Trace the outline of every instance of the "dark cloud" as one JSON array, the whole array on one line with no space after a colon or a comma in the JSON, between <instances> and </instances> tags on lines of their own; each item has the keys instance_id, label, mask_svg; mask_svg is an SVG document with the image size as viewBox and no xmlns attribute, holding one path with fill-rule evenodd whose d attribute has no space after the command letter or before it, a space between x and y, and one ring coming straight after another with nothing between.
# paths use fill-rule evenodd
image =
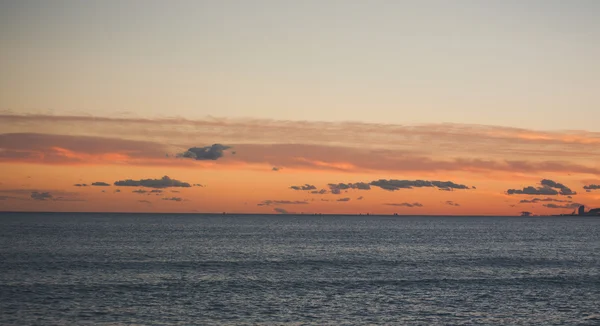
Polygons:
<instances>
[{"instance_id":1,"label":"dark cloud","mask_svg":"<svg viewBox=\"0 0 600 326\"><path fill-rule=\"evenodd\" d=\"M193 184L193 186L200 187L205 187L205 185L199 184Z\"/></svg>"},{"instance_id":2,"label":"dark cloud","mask_svg":"<svg viewBox=\"0 0 600 326\"><path fill-rule=\"evenodd\" d=\"M589 184L591 185L586 185L582 188L586 190L586 192L590 192L592 190L596 190L600 189L600 185L596 184Z\"/></svg>"},{"instance_id":3,"label":"dark cloud","mask_svg":"<svg viewBox=\"0 0 600 326\"><path fill-rule=\"evenodd\" d=\"M276 207L277 208L272 209L276 212L280 214L288 214L291 213L286 210L285 209Z\"/></svg>"},{"instance_id":4,"label":"dark cloud","mask_svg":"<svg viewBox=\"0 0 600 326\"><path fill-rule=\"evenodd\" d=\"M319 190L318 191L316 190L311 191L311 194L326 194L327 192L327 190L323 189Z\"/></svg>"},{"instance_id":5,"label":"dark cloud","mask_svg":"<svg viewBox=\"0 0 600 326\"><path fill-rule=\"evenodd\" d=\"M325 201L326 202L331 200L328 199L323 199L322 197L321 201Z\"/></svg>"},{"instance_id":6,"label":"dark cloud","mask_svg":"<svg viewBox=\"0 0 600 326\"><path fill-rule=\"evenodd\" d=\"M48 192L39 192L35 191L30 194L30 197L35 200L39 200L41 201L48 200L52 200L53 198L53 196Z\"/></svg>"},{"instance_id":7,"label":"dark cloud","mask_svg":"<svg viewBox=\"0 0 600 326\"><path fill-rule=\"evenodd\" d=\"M336 200L336 201L341 202L346 202L351 200L352 199L345 197L347 198L341 198Z\"/></svg>"},{"instance_id":8,"label":"dark cloud","mask_svg":"<svg viewBox=\"0 0 600 326\"><path fill-rule=\"evenodd\" d=\"M371 188L369 184L367 183L361 182L357 182L359 183L338 183L336 184L332 183L328 184L328 186L333 194L340 194L342 190L353 189L366 190L370 190Z\"/></svg>"},{"instance_id":9,"label":"dark cloud","mask_svg":"<svg viewBox=\"0 0 600 326\"><path fill-rule=\"evenodd\" d=\"M179 202L183 200L182 198L178 197L174 197L166 198L167 197L161 199L164 200L175 201Z\"/></svg>"},{"instance_id":10,"label":"dark cloud","mask_svg":"<svg viewBox=\"0 0 600 326\"><path fill-rule=\"evenodd\" d=\"M110 186L110 184L103 182L94 182L90 185L95 186Z\"/></svg>"},{"instance_id":11,"label":"dark cloud","mask_svg":"<svg viewBox=\"0 0 600 326\"><path fill-rule=\"evenodd\" d=\"M467 185L457 184L451 181L438 181L416 180L400 180L392 179L388 180L384 179L379 179L381 180L372 181L370 185L379 187L385 190L393 191L401 189L408 189L424 187L435 187L443 190L454 189L470 189Z\"/></svg>"},{"instance_id":12,"label":"dark cloud","mask_svg":"<svg viewBox=\"0 0 600 326\"><path fill-rule=\"evenodd\" d=\"M114 186L122 186L143 187L156 188L179 187L192 187L189 183L169 178L168 176L165 176L160 179L151 179L131 180L133 179L122 180L114 182Z\"/></svg>"},{"instance_id":13,"label":"dark cloud","mask_svg":"<svg viewBox=\"0 0 600 326\"><path fill-rule=\"evenodd\" d=\"M260 206L264 206L281 205L289 205L304 204L308 204L308 202L304 201L298 201L280 200L266 200L256 205Z\"/></svg>"},{"instance_id":14,"label":"dark cloud","mask_svg":"<svg viewBox=\"0 0 600 326\"><path fill-rule=\"evenodd\" d=\"M356 200L362 200L363 198L363 196L359 196Z\"/></svg>"},{"instance_id":15,"label":"dark cloud","mask_svg":"<svg viewBox=\"0 0 600 326\"><path fill-rule=\"evenodd\" d=\"M134 193L144 194L148 192L148 191L143 189L140 189L132 191Z\"/></svg>"},{"instance_id":16,"label":"dark cloud","mask_svg":"<svg viewBox=\"0 0 600 326\"><path fill-rule=\"evenodd\" d=\"M149 192L151 193L161 193L164 191L159 189L158 189L154 189Z\"/></svg>"},{"instance_id":17,"label":"dark cloud","mask_svg":"<svg viewBox=\"0 0 600 326\"><path fill-rule=\"evenodd\" d=\"M272 167L272 171L278 171L282 168L277 167Z\"/></svg>"},{"instance_id":18,"label":"dark cloud","mask_svg":"<svg viewBox=\"0 0 600 326\"><path fill-rule=\"evenodd\" d=\"M171 190L171 193L180 193L180 191L175 190Z\"/></svg>"},{"instance_id":19,"label":"dark cloud","mask_svg":"<svg viewBox=\"0 0 600 326\"><path fill-rule=\"evenodd\" d=\"M0 200L6 200L10 199L21 200L24 198L22 198L11 196L0 195Z\"/></svg>"},{"instance_id":20,"label":"dark cloud","mask_svg":"<svg viewBox=\"0 0 600 326\"><path fill-rule=\"evenodd\" d=\"M560 194L563 195L574 195L577 193L575 192L574 192L569 188L563 184L555 182L555 181L547 179L544 179L540 182L542 186L552 187L550 188L560 189Z\"/></svg>"},{"instance_id":21,"label":"dark cloud","mask_svg":"<svg viewBox=\"0 0 600 326\"><path fill-rule=\"evenodd\" d=\"M217 160L223 156L223 151L231 148L230 146L226 146L221 144L212 144L214 145L203 147L194 147L190 148L185 152L177 155L180 157L191 158L197 160Z\"/></svg>"},{"instance_id":22,"label":"dark cloud","mask_svg":"<svg viewBox=\"0 0 600 326\"><path fill-rule=\"evenodd\" d=\"M530 203L549 202L560 202L569 203L572 201L568 200L562 200L551 198L532 198L534 199L526 200L520 200L519 203Z\"/></svg>"},{"instance_id":23,"label":"dark cloud","mask_svg":"<svg viewBox=\"0 0 600 326\"><path fill-rule=\"evenodd\" d=\"M305 191L318 189L313 185L307 184L304 185L300 186L290 186L290 189L296 190L300 190Z\"/></svg>"},{"instance_id":24,"label":"dark cloud","mask_svg":"<svg viewBox=\"0 0 600 326\"><path fill-rule=\"evenodd\" d=\"M151 202L147 200L138 200L138 202L142 203L151 204Z\"/></svg>"},{"instance_id":25,"label":"dark cloud","mask_svg":"<svg viewBox=\"0 0 600 326\"><path fill-rule=\"evenodd\" d=\"M548 179L542 179L540 183L541 187L528 186L521 189L508 189L507 194L511 195L515 194L534 195L575 195L576 193L569 188L562 184Z\"/></svg>"},{"instance_id":26,"label":"dark cloud","mask_svg":"<svg viewBox=\"0 0 600 326\"><path fill-rule=\"evenodd\" d=\"M534 195L559 195L558 191L549 187L537 187L529 186L522 189L509 189L507 190L507 194L511 195L515 194Z\"/></svg>"},{"instance_id":27,"label":"dark cloud","mask_svg":"<svg viewBox=\"0 0 600 326\"><path fill-rule=\"evenodd\" d=\"M550 203L548 204L544 204L543 206L554 209L575 209L581 206L583 205L579 203L569 203L561 205L553 204L554 203Z\"/></svg>"},{"instance_id":28,"label":"dark cloud","mask_svg":"<svg viewBox=\"0 0 600 326\"><path fill-rule=\"evenodd\" d=\"M459 206L461 205L452 201L446 201L445 204L451 206Z\"/></svg>"},{"instance_id":29,"label":"dark cloud","mask_svg":"<svg viewBox=\"0 0 600 326\"><path fill-rule=\"evenodd\" d=\"M85 184L74 184L74 186L79 187L86 187L89 185Z\"/></svg>"},{"instance_id":30,"label":"dark cloud","mask_svg":"<svg viewBox=\"0 0 600 326\"><path fill-rule=\"evenodd\" d=\"M386 203L383 205L393 206L410 207L423 207L423 205L417 202L411 203L405 202L403 203Z\"/></svg>"}]
</instances>

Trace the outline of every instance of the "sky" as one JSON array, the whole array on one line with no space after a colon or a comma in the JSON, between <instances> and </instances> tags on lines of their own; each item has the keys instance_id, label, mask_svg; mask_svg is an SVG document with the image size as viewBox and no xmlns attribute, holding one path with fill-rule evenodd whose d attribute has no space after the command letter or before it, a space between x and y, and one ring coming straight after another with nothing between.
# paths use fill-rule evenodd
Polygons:
<instances>
[{"instance_id":1,"label":"sky","mask_svg":"<svg viewBox=\"0 0 600 326\"><path fill-rule=\"evenodd\" d=\"M1 1L0 7L0 210L158 212L323 213L517 215L524 211L542 214L571 213L577 206L600 207L600 111L600 1L287 1Z\"/></svg>"}]
</instances>

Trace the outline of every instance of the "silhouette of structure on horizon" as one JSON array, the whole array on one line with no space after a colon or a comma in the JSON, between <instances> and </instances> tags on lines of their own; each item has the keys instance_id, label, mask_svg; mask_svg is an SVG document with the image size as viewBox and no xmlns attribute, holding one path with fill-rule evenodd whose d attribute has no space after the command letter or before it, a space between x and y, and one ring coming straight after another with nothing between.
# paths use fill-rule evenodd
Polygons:
<instances>
[{"instance_id":1,"label":"silhouette of structure on horizon","mask_svg":"<svg viewBox=\"0 0 600 326\"><path fill-rule=\"evenodd\" d=\"M586 206L582 205L578 208L578 215L585 216L600 216L600 208L597 208L591 209L587 212L585 212L585 207Z\"/></svg>"}]
</instances>

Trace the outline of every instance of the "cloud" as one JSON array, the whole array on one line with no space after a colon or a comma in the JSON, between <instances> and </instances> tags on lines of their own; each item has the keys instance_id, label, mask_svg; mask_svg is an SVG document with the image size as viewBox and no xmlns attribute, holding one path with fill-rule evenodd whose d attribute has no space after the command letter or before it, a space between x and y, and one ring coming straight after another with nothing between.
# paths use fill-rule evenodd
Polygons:
<instances>
[{"instance_id":1,"label":"cloud","mask_svg":"<svg viewBox=\"0 0 600 326\"><path fill-rule=\"evenodd\" d=\"M42 201L48 200L52 200L53 198L53 196L48 192L39 192L35 191L30 194L31 199Z\"/></svg>"},{"instance_id":2,"label":"cloud","mask_svg":"<svg viewBox=\"0 0 600 326\"><path fill-rule=\"evenodd\" d=\"M515 194L534 195L575 195L576 193L569 188L562 184L548 179L542 179L540 183L541 187L528 186L521 189L508 189L507 194L511 195Z\"/></svg>"},{"instance_id":3,"label":"cloud","mask_svg":"<svg viewBox=\"0 0 600 326\"><path fill-rule=\"evenodd\" d=\"M13 161L29 163L60 164L94 164L99 162L114 163L125 162L149 164L157 159L164 160L162 151L166 150L166 145L146 141L79 135L63 135L35 133L21 133L14 133L0 134L0 161Z\"/></svg>"},{"instance_id":4,"label":"cloud","mask_svg":"<svg viewBox=\"0 0 600 326\"><path fill-rule=\"evenodd\" d=\"M176 190L171 190L171 193L180 193L180 191Z\"/></svg>"},{"instance_id":5,"label":"cloud","mask_svg":"<svg viewBox=\"0 0 600 326\"><path fill-rule=\"evenodd\" d=\"M586 191L587 192L591 192L592 190L596 190L600 189L600 185L596 184L589 184L591 185L586 185L583 187Z\"/></svg>"},{"instance_id":6,"label":"cloud","mask_svg":"<svg viewBox=\"0 0 600 326\"><path fill-rule=\"evenodd\" d=\"M144 194L148 192L147 190L142 189L138 189L131 192L134 192L132 193Z\"/></svg>"},{"instance_id":7,"label":"cloud","mask_svg":"<svg viewBox=\"0 0 600 326\"><path fill-rule=\"evenodd\" d=\"M563 205L559 205L551 203L547 204L544 204L543 206L554 209L575 209L582 205L583 204L577 203L568 203Z\"/></svg>"},{"instance_id":8,"label":"cloud","mask_svg":"<svg viewBox=\"0 0 600 326\"><path fill-rule=\"evenodd\" d=\"M540 182L542 186L545 186L553 188L560 189L560 194L563 195L575 195L576 193L566 186L560 183L558 183L552 180L546 179L544 179Z\"/></svg>"},{"instance_id":9,"label":"cloud","mask_svg":"<svg viewBox=\"0 0 600 326\"><path fill-rule=\"evenodd\" d=\"M198 187L205 187L205 185L199 184L193 184L193 186Z\"/></svg>"},{"instance_id":10,"label":"cloud","mask_svg":"<svg viewBox=\"0 0 600 326\"><path fill-rule=\"evenodd\" d=\"M451 181L437 181L415 180L400 180L392 179L388 180L384 179L373 181L369 184L389 191L393 191L401 189L408 189L424 187L436 187L442 189L470 189L467 185L457 184Z\"/></svg>"},{"instance_id":11,"label":"cloud","mask_svg":"<svg viewBox=\"0 0 600 326\"><path fill-rule=\"evenodd\" d=\"M362 200L363 198L363 196L359 196L356 200Z\"/></svg>"},{"instance_id":12,"label":"cloud","mask_svg":"<svg viewBox=\"0 0 600 326\"><path fill-rule=\"evenodd\" d=\"M272 171L278 171L282 168L279 167L272 167Z\"/></svg>"},{"instance_id":13,"label":"cloud","mask_svg":"<svg viewBox=\"0 0 600 326\"><path fill-rule=\"evenodd\" d=\"M282 205L289 205L308 204L308 202L306 201L299 201L279 200L265 200L256 205L259 206L263 206Z\"/></svg>"},{"instance_id":14,"label":"cloud","mask_svg":"<svg viewBox=\"0 0 600 326\"><path fill-rule=\"evenodd\" d=\"M164 191L159 189L158 189L154 189L149 192L151 193L161 193Z\"/></svg>"},{"instance_id":15,"label":"cloud","mask_svg":"<svg viewBox=\"0 0 600 326\"><path fill-rule=\"evenodd\" d=\"M351 200L352 199L345 197L347 198L341 198L336 200L336 201L341 202L346 202Z\"/></svg>"},{"instance_id":16,"label":"cloud","mask_svg":"<svg viewBox=\"0 0 600 326\"><path fill-rule=\"evenodd\" d=\"M115 192L115 193L119 193L122 191L120 189L116 189Z\"/></svg>"},{"instance_id":17,"label":"cloud","mask_svg":"<svg viewBox=\"0 0 600 326\"><path fill-rule=\"evenodd\" d=\"M151 179L131 180L133 179L122 180L114 182L114 186L122 186L143 187L156 188L179 187L192 187L189 183L169 178L168 176L164 176L160 179Z\"/></svg>"},{"instance_id":18,"label":"cloud","mask_svg":"<svg viewBox=\"0 0 600 326\"><path fill-rule=\"evenodd\" d=\"M107 164L124 163L142 165L178 165L197 166L195 160L177 160L165 158L165 153L174 151L167 144L183 144L192 139L208 140L216 137L239 148L238 155L227 156L226 164L253 163L316 170L406 172L461 171L484 173L495 171L528 173L557 172L600 174L593 157L600 155L600 133L586 132L544 132L522 129L489 126L453 124L407 125L351 123L301 122L264 120L218 119L193 120L179 119L140 119L70 116L0 114L0 125L6 126L0 138L0 161L55 164L96 164L102 162ZM323 139L335 139L336 146L323 145ZM56 135L56 130L68 130L73 135ZM117 135L122 138L104 138L106 134ZM150 133L154 142L146 141Z\"/></svg>"},{"instance_id":19,"label":"cloud","mask_svg":"<svg viewBox=\"0 0 600 326\"><path fill-rule=\"evenodd\" d=\"M142 203L151 204L151 202L147 200L138 200L138 202Z\"/></svg>"},{"instance_id":20,"label":"cloud","mask_svg":"<svg viewBox=\"0 0 600 326\"><path fill-rule=\"evenodd\" d=\"M110 184L103 182L94 182L90 185L95 186L110 186Z\"/></svg>"},{"instance_id":21,"label":"cloud","mask_svg":"<svg viewBox=\"0 0 600 326\"><path fill-rule=\"evenodd\" d=\"M179 202L183 200L182 198L178 197L174 197L166 198L167 197L161 199L164 200L175 201Z\"/></svg>"},{"instance_id":22,"label":"cloud","mask_svg":"<svg viewBox=\"0 0 600 326\"><path fill-rule=\"evenodd\" d=\"M507 192L508 195L518 194L531 195L556 195L560 194L556 190L549 187L537 187L529 186L522 189L508 189Z\"/></svg>"},{"instance_id":23,"label":"cloud","mask_svg":"<svg viewBox=\"0 0 600 326\"><path fill-rule=\"evenodd\" d=\"M371 188L369 184L367 183L362 182L358 182L356 183L336 183L338 184L332 183L328 184L328 188L329 187L332 194L340 194L342 190L353 189L366 190L370 190Z\"/></svg>"},{"instance_id":24,"label":"cloud","mask_svg":"<svg viewBox=\"0 0 600 326\"><path fill-rule=\"evenodd\" d=\"M314 190L309 193L313 194L326 194L327 192L327 190L323 189L319 190Z\"/></svg>"},{"instance_id":25,"label":"cloud","mask_svg":"<svg viewBox=\"0 0 600 326\"><path fill-rule=\"evenodd\" d=\"M0 195L0 200L6 200L10 199L21 200L24 198L22 198L11 196Z\"/></svg>"},{"instance_id":26,"label":"cloud","mask_svg":"<svg viewBox=\"0 0 600 326\"><path fill-rule=\"evenodd\" d=\"M384 203L384 205L392 206L409 207L422 207L424 206L420 203L416 202L412 203L405 202L401 203Z\"/></svg>"},{"instance_id":27,"label":"cloud","mask_svg":"<svg viewBox=\"0 0 600 326\"><path fill-rule=\"evenodd\" d=\"M197 160L217 160L223 156L223 151L231 148L230 146L226 146L221 144L212 144L214 145L203 147L194 147L190 148L185 152L177 155L180 157L191 158Z\"/></svg>"},{"instance_id":28,"label":"cloud","mask_svg":"<svg viewBox=\"0 0 600 326\"><path fill-rule=\"evenodd\" d=\"M300 190L305 191L317 189L314 185L306 184L305 185L299 186L291 186L288 188L295 190Z\"/></svg>"},{"instance_id":29,"label":"cloud","mask_svg":"<svg viewBox=\"0 0 600 326\"><path fill-rule=\"evenodd\" d=\"M79 187L86 187L89 185L85 184L74 184L74 186Z\"/></svg>"},{"instance_id":30,"label":"cloud","mask_svg":"<svg viewBox=\"0 0 600 326\"><path fill-rule=\"evenodd\" d=\"M445 204L451 206L459 206L461 205L452 201L446 201Z\"/></svg>"},{"instance_id":31,"label":"cloud","mask_svg":"<svg viewBox=\"0 0 600 326\"><path fill-rule=\"evenodd\" d=\"M276 212L280 214L289 214L291 213L286 210L285 209L276 207L277 208L272 209Z\"/></svg>"},{"instance_id":32,"label":"cloud","mask_svg":"<svg viewBox=\"0 0 600 326\"><path fill-rule=\"evenodd\" d=\"M520 204L525 203L530 203L549 202L562 202L569 203L573 201L569 200L562 200L551 198L532 198L534 199L526 200L520 200L519 202Z\"/></svg>"}]
</instances>

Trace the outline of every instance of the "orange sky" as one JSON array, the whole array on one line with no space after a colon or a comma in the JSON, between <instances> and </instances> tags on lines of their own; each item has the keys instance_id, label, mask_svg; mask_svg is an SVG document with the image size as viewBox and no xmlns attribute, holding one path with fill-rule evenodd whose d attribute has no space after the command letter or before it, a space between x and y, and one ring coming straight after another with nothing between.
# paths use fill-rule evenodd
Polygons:
<instances>
[{"instance_id":1,"label":"orange sky","mask_svg":"<svg viewBox=\"0 0 600 326\"><path fill-rule=\"evenodd\" d=\"M599 146L600 134L587 132L546 132L500 127L443 124L409 126L353 123L331 123L229 119L186 120L182 119L130 119L6 114L0 117L0 209L7 211L98 211L143 212L322 213L518 215L522 211L544 214L570 213L578 203L589 207L600 206L600 190L585 191L584 185L600 184ZM470 188L447 191L435 186L386 190L372 182L380 180L405 180L447 181ZM117 180L159 179L164 176L190 184L190 187L174 187L114 186ZM215 144L230 146L211 159L199 159L176 157L191 147L206 147ZM334 195L328 184L369 183L370 190L348 189ZM533 186L538 195L507 194L508 189L520 189ZM324 195L289 188L308 184L325 191ZM552 187L540 185L543 178L563 185ZM94 182L105 182L111 186L90 186ZM535 198L543 200L533 203L518 203ZM85 188L74 184L89 184Z\"/></svg>"}]
</instances>

